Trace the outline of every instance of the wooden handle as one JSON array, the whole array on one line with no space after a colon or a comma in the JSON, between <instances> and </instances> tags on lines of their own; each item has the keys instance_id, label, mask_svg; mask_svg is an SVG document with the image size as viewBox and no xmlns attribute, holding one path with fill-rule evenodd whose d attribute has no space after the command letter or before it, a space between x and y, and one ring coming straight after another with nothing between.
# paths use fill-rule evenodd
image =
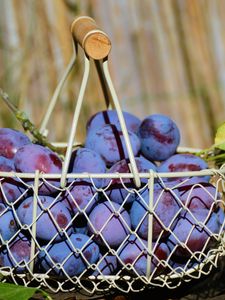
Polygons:
<instances>
[{"instance_id":1,"label":"wooden handle","mask_svg":"<svg viewBox=\"0 0 225 300\"><path fill-rule=\"evenodd\" d=\"M71 27L71 31L75 40L77 41L84 50L88 56L96 60L99 60L104 58L107 57L111 49L111 42L108 36L104 32L100 30L95 21L95 20L87 16L83 16L78 18L72 23Z\"/></svg>"}]
</instances>

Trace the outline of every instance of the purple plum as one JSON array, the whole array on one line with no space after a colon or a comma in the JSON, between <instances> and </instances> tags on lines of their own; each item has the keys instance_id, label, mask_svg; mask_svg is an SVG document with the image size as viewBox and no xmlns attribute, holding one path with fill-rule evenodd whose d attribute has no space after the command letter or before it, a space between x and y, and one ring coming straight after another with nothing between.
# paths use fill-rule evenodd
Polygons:
<instances>
[{"instance_id":1,"label":"purple plum","mask_svg":"<svg viewBox=\"0 0 225 300\"><path fill-rule=\"evenodd\" d=\"M207 182L203 182L193 185L182 185L179 189L180 194L180 198L184 205L190 209L190 210L194 210L200 208L210 209L213 206L218 206L219 202L222 198L222 197L215 187L211 184Z\"/></svg>"},{"instance_id":2,"label":"purple plum","mask_svg":"<svg viewBox=\"0 0 225 300\"><path fill-rule=\"evenodd\" d=\"M180 210L180 205L176 198L179 198L179 194L177 190L169 191L163 189L159 184L154 184L154 192L153 200L153 210L154 214L153 219L153 228L152 230L153 240L156 240L161 233L163 237L167 236L170 232L166 229L170 226L170 230L173 226L173 222L178 214ZM149 191L150 190L146 189L142 192L141 197L136 197L131 207L130 213L131 221L133 227L142 238L147 239L148 235L149 197L150 199Z\"/></svg>"},{"instance_id":3,"label":"purple plum","mask_svg":"<svg viewBox=\"0 0 225 300\"><path fill-rule=\"evenodd\" d=\"M18 229L17 225L12 209L6 206L2 203L0 203L0 231L1 239L3 239L5 241L11 239Z\"/></svg>"},{"instance_id":4,"label":"purple plum","mask_svg":"<svg viewBox=\"0 0 225 300\"><path fill-rule=\"evenodd\" d=\"M170 267L170 271L172 267L172 270L171 275L174 274L178 274L183 273L189 271L194 268L198 268L198 262L190 260L186 261L185 259L182 260L179 256L178 261L173 261L172 258L169 262Z\"/></svg>"},{"instance_id":5,"label":"purple plum","mask_svg":"<svg viewBox=\"0 0 225 300\"><path fill-rule=\"evenodd\" d=\"M111 180L111 185L107 188L106 193L110 200L120 204L122 204L126 198L126 203L130 203L133 202L136 196L136 193L132 191L132 189L136 187L135 186L132 179L120 179L114 178L116 179L106 179L104 182L104 186L108 186ZM151 162L147 160L142 157L136 157L135 159L138 171L139 172L148 173L151 168L154 171L156 171L156 166ZM108 171L108 173L130 173L129 165L129 161L128 159L124 159L114 164ZM142 184L146 184L147 183L147 179L145 178L141 178L141 182ZM125 185L127 189L126 190L123 185ZM130 194L127 188L131 191Z\"/></svg>"},{"instance_id":6,"label":"purple plum","mask_svg":"<svg viewBox=\"0 0 225 300\"><path fill-rule=\"evenodd\" d=\"M148 244L146 240L141 239L134 235L131 235L124 244L118 251L119 257L122 262L122 266L126 268L130 265L132 266L132 271L141 275L146 275L147 267L147 262ZM165 243L161 243L157 245L154 242L152 245L152 250L153 254L151 262L151 272L155 272L156 275L164 269L162 261L166 261L169 254L169 249Z\"/></svg>"},{"instance_id":7,"label":"purple plum","mask_svg":"<svg viewBox=\"0 0 225 300\"><path fill-rule=\"evenodd\" d=\"M8 244L8 248L3 248L0 252L0 266L3 267L8 267L12 268L12 267L16 269L17 270L15 271L20 273L25 271L26 269L26 265L30 260L31 247L31 243L29 239L24 235L20 233Z\"/></svg>"},{"instance_id":8,"label":"purple plum","mask_svg":"<svg viewBox=\"0 0 225 300\"><path fill-rule=\"evenodd\" d=\"M74 215L79 212L83 213L79 210L85 210L86 213L89 213L94 204L97 202L97 194L93 186L90 182L83 180L78 179L74 181L73 182L66 191L62 199L63 199L63 203L72 211Z\"/></svg>"},{"instance_id":9,"label":"purple plum","mask_svg":"<svg viewBox=\"0 0 225 300\"><path fill-rule=\"evenodd\" d=\"M145 118L142 122L140 126L138 131L138 135L141 141L141 151L144 155L147 158L154 161L161 161L165 160L175 153L178 146L180 142L180 133L178 128L174 121L169 117L165 115L158 114L154 114Z\"/></svg>"},{"instance_id":10,"label":"purple plum","mask_svg":"<svg viewBox=\"0 0 225 300\"><path fill-rule=\"evenodd\" d=\"M76 173L105 173L106 171L106 165L102 157L96 152L90 149L86 148L79 148L72 153L70 166L71 172ZM96 186L97 187L101 187L102 183L102 179L93 179L93 181ZM83 180L88 181L88 177Z\"/></svg>"},{"instance_id":11,"label":"purple plum","mask_svg":"<svg viewBox=\"0 0 225 300\"><path fill-rule=\"evenodd\" d=\"M20 131L8 128L0 128L0 156L3 156L7 158L12 159L19 148L23 146L31 143L30 139L24 134L21 132Z\"/></svg>"},{"instance_id":12,"label":"purple plum","mask_svg":"<svg viewBox=\"0 0 225 300\"><path fill-rule=\"evenodd\" d=\"M39 263L41 267L45 272L47 271L51 274L63 277L66 275L71 277L79 275L92 264L96 263L99 257L99 249L98 245L91 240L91 238L83 234L77 233L71 235L68 240L53 244L45 246L43 250L39 254Z\"/></svg>"},{"instance_id":13,"label":"purple plum","mask_svg":"<svg viewBox=\"0 0 225 300\"><path fill-rule=\"evenodd\" d=\"M131 224L130 218L128 213L125 209L120 207L120 205L116 203L111 201L110 203L106 202L100 203L94 207L89 216L88 228L90 233L94 233L96 241L101 245L105 245L111 247L115 247L119 245L126 237L129 231Z\"/></svg>"},{"instance_id":14,"label":"purple plum","mask_svg":"<svg viewBox=\"0 0 225 300\"><path fill-rule=\"evenodd\" d=\"M55 241L60 241L64 236L60 233L60 229L65 229L69 234L72 229L70 225L71 221L71 217L70 213L68 209L62 202L56 201L53 197L47 196L38 196L37 213L37 217L35 218L36 222L36 237L45 240L50 240L54 238ZM23 225L25 224L30 226L33 222L33 204L34 200L32 196L25 199L20 205L17 209L17 215L20 221Z\"/></svg>"},{"instance_id":15,"label":"purple plum","mask_svg":"<svg viewBox=\"0 0 225 300\"><path fill-rule=\"evenodd\" d=\"M193 154L177 154L173 155L163 162L161 164L158 168L158 172L160 173L179 172L186 172L199 171L204 169L208 169L208 165L204 160L197 156ZM186 177L172 178L167 178L167 180L176 182L180 182L185 181L184 184L194 184L199 182L208 181L209 181L210 177L208 176L194 176L190 178Z\"/></svg>"},{"instance_id":16,"label":"purple plum","mask_svg":"<svg viewBox=\"0 0 225 300\"><path fill-rule=\"evenodd\" d=\"M216 211L213 211L216 213L217 217L217 219L219 223L221 229L220 229L222 232L225 231L225 213L223 208L219 207L218 207Z\"/></svg>"},{"instance_id":17,"label":"purple plum","mask_svg":"<svg viewBox=\"0 0 225 300\"><path fill-rule=\"evenodd\" d=\"M99 257L99 261L95 264L97 265L96 269L92 275L96 276L101 275L111 275L116 271L117 267L117 260L116 256L110 255L103 255L105 256L100 255Z\"/></svg>"},{"instance_id":18,"label":"purple plum","mask_svg":"<svg viewBox=\"0 0 225 300\"><path fill-rule=\"evenodd\" d=\"M174 227L172 232L168 239L167 243L172 250L176 256L186 257L190 257L194 253L202 251L207 248L211 247L212 243L216 243L216 239L213 235L217 235L221 230L221 218L218 214L213 212L209 213L208 209L199 209L193 210L191 214L187 211L180 214L176 221L175 227Z\"/></svg>"},{"instance_id":19,"label":"purple plum","mask_svg":"<svg viewBox=\"0 0 225 300\"><path fill-rule=\"evenodd\" d=\"M124 138L122 131L119 131L113 124L109 124L101 127L93 131L88 132L85 143L85 147L93 150L101 155L107 166L111 166L118 161L124 159L128 158L128 154ZM140 141L137 135L132 132L128 132L129 137L133 151L134 156L138 156L137 155L140 149Z\"/></svg>"},{"instance_id":20,"label":"purple plum","mask_svg":"<svg viewBox=\"0 0 225 300\"><path fill-rule=\"evenodd\" d=\"M25 186L18 178L11 176L13 177L5 177L1 179L0 192L0 202L16 202L16 201L25 191ZM15 166L13 160L0 156L0 172L15 172Z\"/></svg>"},{"instance_id":21,"label":"purple plum","mask_svg":"<svg viewBox=\"0 0 225 300\"><path fill-rule=\"evenodd\" d=\"M75 227L74 229L74 233L79 233L88 235L86 234L88 234L88 230L87 226L83 226L85 227Z\"/></svg>"},{"instance_id":22,"label":"purple plum","mask_svg":"<svg viewBox=\"0 0 225 300\"><path fill-rule=\"evenodd\" d=\"M49 149L43 146L35 144L29 144L20 148L15 155L14 159L15 163L15 167L18 172L27 173L33 173L37 170L43 173L47 173L58 174L62 172L62 161L56 153ZM52 180L48 180L49 184L46 181L42 183L39 189L39 194L43 194L48 195L55 191L56 188L60 185L58 180L50 179Z\"/></svg>"},{"instance_id":23,"label":"purple plum","mask_svg":"<svg viewBox=\"0 0 225 300\"><path fill-rule=\"evenodd\" d=\"M118 130L121 130L120 121L119 123L118 115L116 110L106 110L95 113L89 120L88 120L86 128L87 128L87 131L96 130L96 129L101 127L106 124L114 124ZM130 113L123 111L123 115L125 120L126 126L128 131L132 132L137 133L139 127L141 123L141 120L134 115Z\"/></svg>"},{"instance_id":24,"label":"purple plum","mask_svg":"<svg viewBox=\"0 0 225 300\"><path fill-rule=\"evenodd\" d=\"M0 156L0 171L7 172L15 171L15 167L14 162L12 159L9 159L3 156Z\"/></svg>"}]
</instances>

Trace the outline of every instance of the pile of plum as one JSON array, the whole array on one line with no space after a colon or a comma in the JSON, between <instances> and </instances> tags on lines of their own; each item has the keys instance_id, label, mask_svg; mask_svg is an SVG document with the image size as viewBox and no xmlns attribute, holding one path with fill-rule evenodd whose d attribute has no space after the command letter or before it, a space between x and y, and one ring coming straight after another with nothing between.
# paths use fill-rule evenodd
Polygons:
<instances>
[{"instance_id":1,"label":"pile of plum","mask_svg":"<svg viewBox=\"0 0 225 300\"><path fill-rule=\"evenodd\" d=\"M62 157L48 148L32 142L26 135L19 131L7 128L0 128L0 172L7 172L0 177L0 270L9 269L16 273L27 272L39 272L60 278L89 275L108 275L128 273L138 276L145 276L147 271L154 275L187 269L203 261L211 250L219 243L225 220L222 195L218 191L218 185L212 183L210 176L182 176L174 177L156 176L152 192L148 184L148 176L141 178L141 187L137 188L132 178L101 178L93 178L88 175L84 178L68 179L66 188L61 188L59 179L40 179L37 196L34 191L34 179L17 176L7 176L8 172L27 173L33 173L37 170L43 173L58 174L62 172ZM152 170L156 174L193 171L197 171L208 168L207 163L199 157L189 153L177 154L177 148L180 142L180 132L174 121L166 115L154 114L142 120L127 112L123 112L138 171L147 174ZM116 111L107 109L92 116L87 123L87 133L84 145L73 151L70 162L69 173L103 174L120 173L130 173L129 159L124 137ZM34 270L28 269L34 264Z\"/></svg>"}]
</instances>

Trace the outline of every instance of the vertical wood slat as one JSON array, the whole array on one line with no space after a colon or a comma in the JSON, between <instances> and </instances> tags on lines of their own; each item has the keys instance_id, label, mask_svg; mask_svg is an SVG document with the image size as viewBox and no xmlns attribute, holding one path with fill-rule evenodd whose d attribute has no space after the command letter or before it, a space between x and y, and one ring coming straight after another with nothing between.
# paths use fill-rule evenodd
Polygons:
<instances>
[{"instance_id":1,"label":"vertical wood slat","mask_svg":"<svg viewBox=\"0 0 225 300\"><path fill-rule=\"evenodd\" d=\"M162 1L152 0L137 1L133 0L79 0L75 2L78 9L78 14L87 14L91 13L100 25L109 35L112 41L112 50L109 57L112 76L117 92L123 108L143 118L148 114L155 113L167 113L176 121L181 130L183 145L198 147L207 147L211 144L215 128L224 120L225 96L225 21L223 14L225 3L220 1L201 0L197 1L183 0L166 0ZM1 0L0 40L0 75L1 85L17 100L17 104L31 115L31 119L38 123L57 82L66 66L72 52L70 31L70 25L75 16L73 10L69 10L68 0L57 0L53 1L43 0ZM82 57L64 88L51 123L51 138L63 141L67 134L69 125L64 129L65 119L70 121L75 99L78 92L82 70ZM85 124L86 120L91 114L104 107L101 90L97 82L97 75L94 70L90 79L80 123L80 138L84 137L85 131L81 129ZM5 120L6 110L4 106L0 111L0 126L4 126L9 120Z\"/></svg>"}]
</instances>

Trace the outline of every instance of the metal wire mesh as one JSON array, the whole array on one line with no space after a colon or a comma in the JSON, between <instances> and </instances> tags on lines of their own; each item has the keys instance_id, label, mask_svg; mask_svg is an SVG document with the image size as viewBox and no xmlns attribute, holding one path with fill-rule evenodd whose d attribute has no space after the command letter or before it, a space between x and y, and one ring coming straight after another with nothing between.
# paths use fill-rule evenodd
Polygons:
<instances>
[{"instance_id":1,"label":"metal wire mesh","mask_svg":"<svg viewBox=\"0 0 225 300\"><path fill-rule=\"evenodd\" d=\"M223 192L224 194L224 170L209 169L197 172L179 173L139 173L142 184L137 190L133 182L132 173L120 174L67 174L67 187L61 188L59 184L60 174L16 174L4 172L0 173L0 229L0 271L3 276L1 280L8 280L28 286L35 286L48 288L55 292L62 291L83 290L88 293L106 292L112 289L119 289L124 292L138 291L147 287L164 286L175 288L182 283L209 273L217 264L219 257L225 255L224 242L224 229L225 221ZM12 185L17 187L14 198L10 192ZM49 191L49 196L43 195L43 189ZM203 181L207 177L211 183Z\"/></svg>"}]
</instances>

